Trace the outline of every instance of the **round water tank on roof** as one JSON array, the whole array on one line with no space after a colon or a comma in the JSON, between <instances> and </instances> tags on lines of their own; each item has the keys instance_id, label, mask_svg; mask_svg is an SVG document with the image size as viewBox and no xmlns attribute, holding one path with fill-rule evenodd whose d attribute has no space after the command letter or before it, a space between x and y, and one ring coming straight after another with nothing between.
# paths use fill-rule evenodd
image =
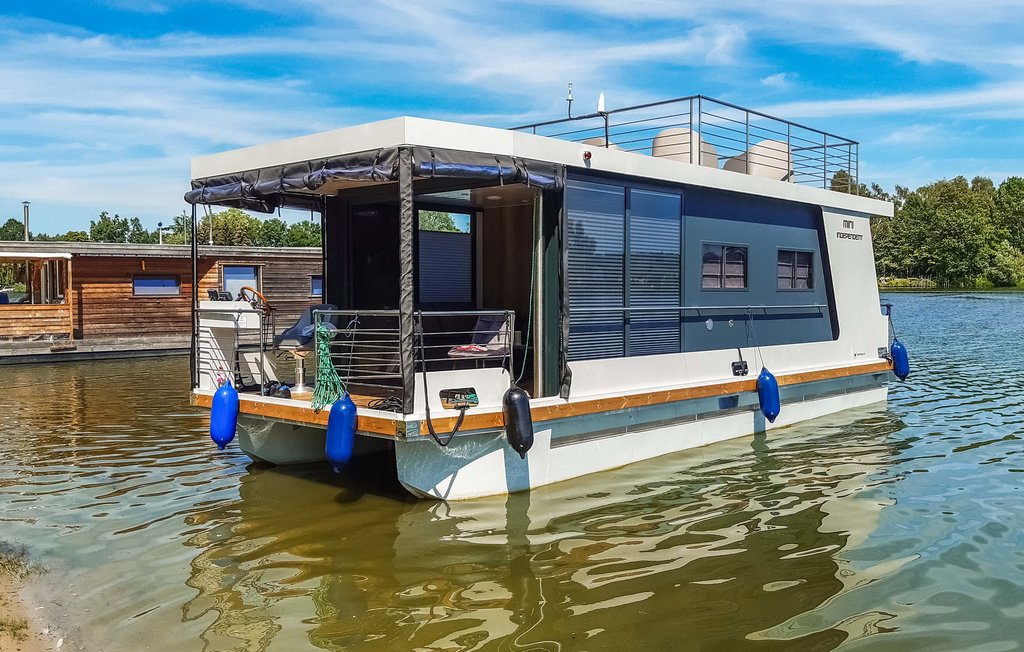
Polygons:
<instances>
[{"instance_id":1,"label":"round water tank on roof","mask_svg":"<svg viewBox=\"0 0 1024 652\"><path fill-rule=\"evenodd\" d=\"M581 144L604 148L605 148L606 140L603 136L597 136L583 140ZM620 146L613 143L609 143L606 149L623 150Z\"/></svg>"},{"instance_id":2,"label":"round water tank on roof","mask_svg":"<svg viewBox=\"0 0 1024 652\"><path fill-rule=\"evenodd\" d=\"M773 140L763 140L750 147L748 151L731 158L724 164L724 169L731 171L749 174L753 176L778 180L792 180L792 160L789 148L785 142ZM749 154L749 167L747 162Z\"/></svg>"},{"instance_id":3,"label":"round water tank on roof","mask_svg":"<svg viewBox=\"0 0 1024 652\"><path fill-rule=\"evenodd\" d=\"M717 152L713 145L704 141L694 132L689 129L676 127L663 130L656 135L652 142L652 156L660 158L664 158L711 167L718 167L718 157ZM697 155L699 151L699 162Z\"/></svg>"}]
</instances>

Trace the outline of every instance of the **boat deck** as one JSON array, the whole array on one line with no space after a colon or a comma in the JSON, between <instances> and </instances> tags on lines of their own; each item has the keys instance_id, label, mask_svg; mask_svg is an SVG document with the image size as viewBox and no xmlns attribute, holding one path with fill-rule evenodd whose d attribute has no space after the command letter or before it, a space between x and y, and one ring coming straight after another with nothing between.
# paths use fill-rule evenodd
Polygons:
<instances>
[{"instance_id":1,"label":"boat deck","mask_svg":"<svg viewBox=\"0 0 1024 652\"><path fill-rule=\"evenodd\" d=\"M531 411L534 423L552 420L702 398L711 398L756 391L756 377L748 376L740 379L606 397L582 398L578 400L534 399ZM330 409L315 411L308 400L287 399L249 394L240 394L240 414L303 425L326 427ZM373 436L401 439L422 435L420 425L425 416L421 414L403 414L372 409L366 406L380 397L357 394L351 396L359 409L357 431ZM891 361L880 360L853 365L812 370L777 375L779 386L795 385L892 371ZM465 416L463 431L469 431L501 428L504 423L502 410L498 407L484 408ZM192 390L191 401L193 405L208 408L212 405L213 390ZM431 420L438 433L446 434L454 428L457 417L436 417Z\"/></svg>"}]
</instances>

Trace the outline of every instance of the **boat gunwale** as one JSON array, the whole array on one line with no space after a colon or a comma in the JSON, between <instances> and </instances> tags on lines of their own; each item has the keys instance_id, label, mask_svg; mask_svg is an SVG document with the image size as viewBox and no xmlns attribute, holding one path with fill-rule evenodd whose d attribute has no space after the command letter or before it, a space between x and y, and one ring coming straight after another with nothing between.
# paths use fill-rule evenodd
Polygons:
<instances>
[{"instance_id":1,"label":"boat gunwale","mask_svg":"<svg viewBox=\"0 0 1024 652\"><path fill-rule=\"evenodd\" d=\"M669 388L640 391L627 394L564 400L557 397L533 399L531 409L534 423L690 400L717 397L756 391L756 378L745 378ZM315 411L306 401L240 394L239 415L308 426L326 427L330 410ZM417 413L406 415L362 408L357 411L357 432L364 435L394 439L417 439L421 437L420 424L426 417ZM779 374L777 380L780 387L892 371L892 361L882 360ZM504 428L504 417L501 406L472 414L467 414L462 425L463 434ZM189 396L192 406L210 408L214 390L194 389ZM454 427L458 417L446 416L431 419L435 431L445 435Z\"/></svg>"}]
</instances>

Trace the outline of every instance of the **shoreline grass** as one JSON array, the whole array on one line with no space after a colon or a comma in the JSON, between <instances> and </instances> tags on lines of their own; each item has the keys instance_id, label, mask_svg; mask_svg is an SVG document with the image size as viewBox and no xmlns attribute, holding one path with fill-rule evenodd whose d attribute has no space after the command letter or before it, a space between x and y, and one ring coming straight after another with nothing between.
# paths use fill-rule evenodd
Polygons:
<instances>
[{"instance_id":1,"label":"shoreline grass","mask_svg":"<svg viewBox=\"0 0 1024 652\"><path fill-rule=\"evenodd\" d=\"M45 566L30 560L27 549L24 545L16 545L0 540L0 577L11 577L19 581L23 581L29 577L45 572Z\"/></svg>"},{"instance_id":2,"label":"shoreline grass","mask_svg":"<svg viewBox=\"0 0 1024 652\"><path fill-rule=\"evenodd\" d=\"M16 641L24 641L28 635L29 624L27 619L23 618L0 616L0 637L4 636L8 636Z\"/></svg>"},{"instance_id":3,"label":"shoreline grass","mask_svg":"<svg viewBox=\"0 0 1024 652\"><path fill-rule=\"evenodd\" d=\"M31 560L26 547L22 545L16 545L0 540L0 581L9 580L19 583L32 576L45 572L45 568L40 564ZM28 638L29 624L27 618L0 613L0 637L6 636L20 642ZM0 603L0 607L9 607L11 605Z\"/></svg>"}]
</instances>

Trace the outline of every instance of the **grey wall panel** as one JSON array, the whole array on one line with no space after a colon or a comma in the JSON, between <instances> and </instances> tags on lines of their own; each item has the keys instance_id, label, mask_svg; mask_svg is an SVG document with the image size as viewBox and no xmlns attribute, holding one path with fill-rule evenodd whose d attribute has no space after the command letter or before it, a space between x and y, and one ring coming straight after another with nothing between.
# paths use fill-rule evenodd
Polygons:
<instances>
[{"instance_id":1,"label":"grey wall panel","mask_svg":"<svg viewBox=\"0 0 1024 652\"><path fill-rule=\"evenodd\" d=\"M751 311L753 327L749 325L745 306L824 305L828 303L819 239L822 217L818 207L764 198L742 196L723 192L694 189L686 193L684 224L684 300L686 306L737 306L737 309L709 309L686 312L684 328L685 350L690 351L712 350L754 345L756 339L761 346L829 340L833 339L829 308L768 309ZM700 270L703 244L725 244L746 246L748 250L747 289L702 289ZM779 249L808 251L814 254L814 287L810 290L777 290L777 264ZM715 323L709 332L705 321L710 318Z\"/></svg>"}]
</instances>

